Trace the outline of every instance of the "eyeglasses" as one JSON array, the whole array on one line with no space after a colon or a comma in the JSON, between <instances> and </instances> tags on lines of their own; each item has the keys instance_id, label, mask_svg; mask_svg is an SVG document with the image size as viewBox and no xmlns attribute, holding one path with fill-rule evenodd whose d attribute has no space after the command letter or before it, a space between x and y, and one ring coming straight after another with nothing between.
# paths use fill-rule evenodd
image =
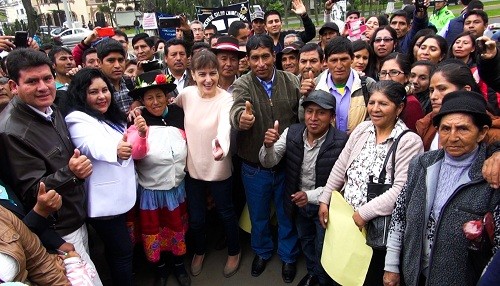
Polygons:
<instances>
[{"instance_id":1,"label":"eyeglasses","mask_svg":"<svg viewBox=\"0 0 500 286\"><path fill-rule=\"evenodd\" d=\"M387 37L385 38L375 38L374 42L377 43L379 43L383 41L385 42L389 42L393 41L393 38Z\"/></svg>"},{"instance_id":2,"label":"eyeglasses","mask_svg":"<svg viewBox=\"0 0 500 286\"><path fill-rule=\"evenodd\" d=\"M9 79L8 77L0 76L0 84L3 84L1 85L8 83Z\"/></svg>"},{"instance_id":3,"label":"eyeglasses","mask_svg":"<svg viewBox=\"0 0 500 286\"><path fill-rule=\"evenodd\" d=\"M391 78L395 77L401 74L405 74L404 72L396 70L392 70L388 71L382 71L378 73L379 78L385 78L388 74L390 78Z\"/></svg>"}]
</instances>

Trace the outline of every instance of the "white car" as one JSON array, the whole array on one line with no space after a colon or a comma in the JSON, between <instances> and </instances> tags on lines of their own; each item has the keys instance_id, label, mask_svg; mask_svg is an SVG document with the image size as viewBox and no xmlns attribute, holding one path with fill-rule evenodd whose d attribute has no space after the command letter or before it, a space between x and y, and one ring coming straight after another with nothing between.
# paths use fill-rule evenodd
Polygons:
<instances>
[{"instance_id":1,"label":"white car","mask_svg":"<svg viewBox=\"0 0 500 286\"><path fill-rule=\"evenodd\" d=\"M92 30L81 28L70 28L72 29L67 29L59 33L60 34L53 35L54 40L57 41L61 41L63 45L68 46L66 47L71 48L80 42L87 36L92 33Z\"/></svg>"}]
</instances>

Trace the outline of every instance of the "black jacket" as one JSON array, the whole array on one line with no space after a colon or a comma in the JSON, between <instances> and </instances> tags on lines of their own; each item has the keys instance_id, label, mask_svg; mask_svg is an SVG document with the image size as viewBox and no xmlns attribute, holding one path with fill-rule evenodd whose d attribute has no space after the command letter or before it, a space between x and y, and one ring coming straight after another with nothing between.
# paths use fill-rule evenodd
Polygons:
<instances>
[{"instance_id":1,"label":"black jacket","mask_svg":"<svg viewBox=\"0 0 500 286\"><path fill-rule=\"evenodd\" d=\"M303 43L307 43L313 39L316 35L316 31L314 23L313 23L311 18L307 15L303 16L305 17L301 17L304 27L304 31L289 30L283 31L280 32L278 44L273 47L274 52L277 53L282 51L284 47L284 39L286 35L291 34L295 34L300 38Z\"/></svg>"},{"instance_id":2,"label":"black jacket","mask_svg":"<svg viewBox=\"0 0 500 286\"><path fill-rule=\"evenodd\" d=\"M284 207L286 214L293 218L296 207L291 200L291 195L298 191L301 178L301 171L304 153L304 148L303 133L306 127L303 123L291 125L288 130L286 144L285 187ZM346 133L330 126L324 142L321 146L316 161L315 169L316 175L315 188L325 186L331 171L336 161L347 141L348 137Z\"/></svg>"},{"instance_id":3,"label":"black jacket","mask_svg":"<svg viewBox=\"0 0 500 286\"><path fill-rule=\"evenodd\" d=\"M71 233L81 227L86 217L84 181L76 178L69 168L68 163L74 152L74 148L64 119L56 106L51 106L54 112L52 116L52 122L47 120L38 114L16 96L0 115L0 179L15 190L17 196L23 203L25 210L33 209L37 198L39 182L43 181L48 189L54 189L63 197L63 204L59 211L53 214L52 228L61 236Z\"/></svg>"}]
</instances>

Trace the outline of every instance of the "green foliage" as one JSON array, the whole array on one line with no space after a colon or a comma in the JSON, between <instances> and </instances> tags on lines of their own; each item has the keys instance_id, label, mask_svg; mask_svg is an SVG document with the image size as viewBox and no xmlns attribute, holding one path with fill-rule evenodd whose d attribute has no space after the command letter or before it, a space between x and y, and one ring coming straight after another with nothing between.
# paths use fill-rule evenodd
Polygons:
<instances>
[{"instance_id":1,"label":"green foliage","mask_svg":"<svg viewBox=\"0 0 500 286\"><path fill-rule=\"evenodd\" d=\"M270 1L265 8L266 12L268 10L274 10L278 11L281 15L285 15L284 5L283 2L279 1L274 1L272 2Z\"/></svg>"}]
</instances>

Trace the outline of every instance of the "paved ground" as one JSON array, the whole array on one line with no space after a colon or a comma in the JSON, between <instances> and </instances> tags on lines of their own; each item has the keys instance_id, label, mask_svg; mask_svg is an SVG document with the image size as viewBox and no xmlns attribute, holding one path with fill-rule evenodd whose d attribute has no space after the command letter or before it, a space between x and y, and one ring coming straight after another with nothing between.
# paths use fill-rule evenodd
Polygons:
<instances>
[{"instance_id":1,"label":"paved ground","mask_svg":"<svg viewBox=\"0 0 500 286\"><path fill-rule=\"evenodd\" d=\"M251 277L251 266L254 255L250 247L250 235L241 231L240 240L242 248L242 258L239 271L233 276L229 278L225 278L222 273L227 256L226 249L218 251L214 249L216 238L220 235L213 232L209 234L207 252L205 259L202 273L196 277L191 277L193 286L233 286L248 286L253 285L260 286L296 285L307 272L304 259L300 256L297 266L297 275L293 283L289 284L284 283L281 277L281 261L276 253L268 264L264 273L258 277ZM140 245L135 249L134 262L135 285L142 286L146 286L153 285L154 277L153 269L145 259ZM91 255L105 286L111 285L109 275L106 264L103 258L103 248L102 244L91 230L90 234L93 245ZM167 285L179 285L173 275L170 275ZM192 255L188 254L185 262L187 267L189 267ZM210 230L214 230L214 227L209 227Z\"/></svg>"}]
</instances>

